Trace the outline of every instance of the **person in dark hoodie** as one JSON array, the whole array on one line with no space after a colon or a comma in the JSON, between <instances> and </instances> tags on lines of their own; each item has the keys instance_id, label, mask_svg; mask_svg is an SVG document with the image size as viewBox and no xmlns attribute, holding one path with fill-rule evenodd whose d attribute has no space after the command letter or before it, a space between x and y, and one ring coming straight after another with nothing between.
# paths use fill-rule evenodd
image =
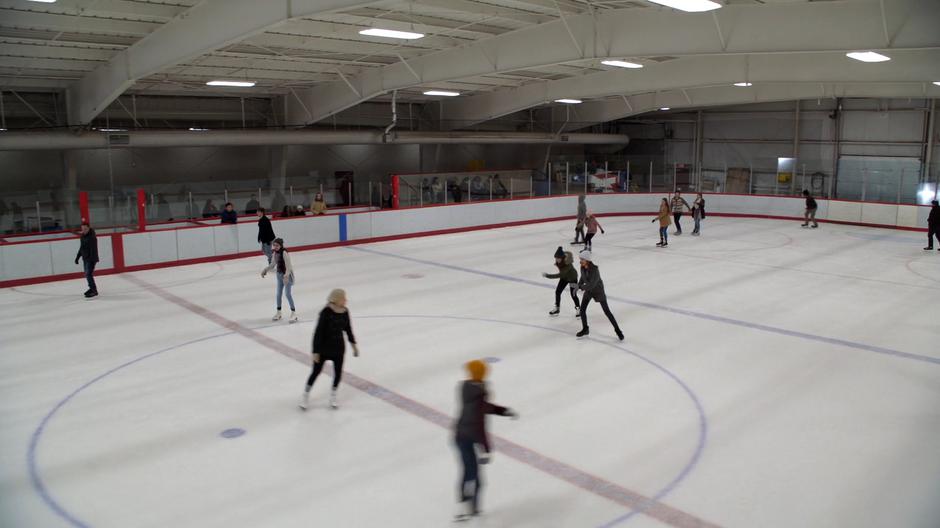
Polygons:
<instances>
[{"instance_id":1,"label":"person in dark hoodie","mask_svg":"<svg viewBox=\"0 0 940 528\"><path fill-rule=\"evenodd\" d=\"M578 199L576 225L575 231L576 233L575 240L570 243L573 245L581 244L585 243L585 238L584 225L587 218L587 212L586 199L585 195L581 194L578 195Z\"/></svg>"},{"instance_id":2,"label":"person in dark hoodie","mask_svg":"<svg viewBox=\"0 0 940 528\"><path fill-rule=\"evenodd\" d=\"M936 237L940 243L940 204L937 199L931 202L932 206L927 220L928 226L928 246L923 249L925 250L933 250L933 238ZM940 251L940 247L938 247L938 251Z\"/></svg>"},{"instance_id":3,"label":"person in dark hoodie","mask_svg":"<svg viewBox=\"0 0 940 528\"><path fill-rule=\"evenodd\" d=\"M554 309L548 313L553 316L560 314L560 302L561 294L567 286L575 306L575 316L579 317L580 305L577 294L578 282L578 274L573 265L573 256L571 252L565 252L560 245L554 254L555 260L555 265L558 269L558 273L551 274L543 273L543 277L553 279L559 279L555 292L555 302Z\"/></svg>"},{"instance_id":4,"label":"person in dark hoodie","mask_svg":"<svg viewBox=\"0 0 940 528\"><path fill-rule=\"evenodd\" d=\"M234 205L230 202L225 204L224 209L221 214L221 224L237 224L237 213L234 209Z\"/></svg>"},{"instance_id":5,"label":"person in dark hoodie","mask_svg":"<svg viewBox=\"0 0 940 528\"><path fill-rule=\"evenodd\" d=\"M258 222L258 234L257 239L261 246L262 252L267 258L269 264L271 263L272 257L272 242L276 237L272 227L270 219L266 216L266 212L264 208L259 207L257 211L260 215Z\"/></svg>"},{"instance_id":6,"label":"person in dark hoodie","mask_svg":"<svg viewBox=\"0 0 940 528\"><path fill-rule=\"evenodd\" d=\"M491 449L486 431L486 414L493 414L518 418L518 414L509 408L497 405L488 401L487 387L484 381L487 373L487 366L482 360L472 360L465 365L470 378L462 382L459 389L461 406L458 419L455 425L455 441L462 461L463 473L459 486L458 494L460 507L455 520L462 521L480 514L479 503L482 482L480 475L479 465L488 463ZM482 454L477 455L477 445L482 449Z\"/></svg>"},{"instance_id":7,"label":"person in dark hoodie","mask_svg":"<svg viewBox=\"0 0 940 528\"><path fill-rule=\"evenodd\" d=\"M603 282L600 276L599 269L592 261L592 252L585 250L579 254L581 270L581 275L579 283L579 287L583 292L580 315L583 327L581 331L577 333L577 337L583 337L589 335L589 327L587 323L587 308L592 299L599 303L608 319L613 326L618 339L624 341L624 336L608 305Z\"/></svg>"},{"instance_id":8,"label":"person in dark hoodie","mask_svg":"<svg viewBox=\"0 0 940 528\"><path fill-rule=\"evenodd\" d=\"M818 207L817 203L808 190L803 190L802 194L805 198L805 203L804 222L801 227L807 227L811 220L813 223L812 228L819 228L815 218Z\"/></svg>"},{"instance_id":9,"label":"person in dark hoodie","mask_svg":"<svg viewBox=\"0 0 940 528\"><path fill-rule=\"evenodd\" d=\"M692 215L694 223L694 228L692 234L694 236L699 236L700 232L701 220L705 219L705 202L702 193L698 193L697 196L692 205Z\"/></svg>"},{"instance_id":10,"label":"person in dark hoodie","mask_svg":"<svg viewBox=\"0 0 940 528\"><path fill-rule=\"evenodd\" d=\"M346 306L347 302L346 292L341 289L335 289L328 295L328 304L320 313L316 329L312 339L313 369L307 381L300 405L301 409L307 410L309 394L326 361L332 361L334 370L330 402L331 408L338 409L337 392L342 376L345 348L344 331L353 348L354 357L359 357L359 349L351 327L350 315Z\"/></svg>"},{"instance_id":11,"label":"person in dark hoodie","mask_svg":"<svg viewBox=\"0 0 940 528\"><path fill-rule=\"evenodd\" d=\"M87 298L91 298L98 295L96 284L93 275L95 267L99 260L98 248L96 234L87 221L83 221L81 225L81 230L80 247L74 261L77 266L80 257L83 261L84 271L86 280L89 288L83 295Z\"/></svg>"}]
</instances>

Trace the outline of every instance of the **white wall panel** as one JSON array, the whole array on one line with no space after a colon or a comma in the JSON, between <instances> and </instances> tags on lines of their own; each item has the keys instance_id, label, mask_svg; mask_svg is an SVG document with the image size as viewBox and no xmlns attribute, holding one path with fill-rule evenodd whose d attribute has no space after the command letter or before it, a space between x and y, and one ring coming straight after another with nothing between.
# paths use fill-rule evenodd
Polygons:
<instances>
[{"instance_id":1,"label":"white wall panel","mask_svg":"<svg viewBox=\"0 0 940 528\"><path fill-rule=\"evenodd\" d=\"M50 242L50 248L52 256L53 274L64 274L78 272L83 272L83 267L80 259L78 266L74 261L80 245L80 241L76 239ZM110 235L104 235L97 238L98 246L99 262L96 267L96 270L105 270L114 268L113 260L112 241Z\"/></svg>"},{"instance_id":2,"label":"white wall panel","mask_svg":"<svg viewBox=\"0 0 940 528\"><path fill-rule=\"evenodd\" d=\"M830 201L827 218L831 220L856 223L861 221L861 204L857 202L834 201Z\"/></svg>"},{"instance_id":3,"label":"white wall panel","mask_svg":"<svg viewBox=\"0 0 940 528\"><path fill-rule=\"evenodd\" d=\"M172 262L179 259L179 253L177 243L177 233L180 231L168 231L164 232L159 232L149 233L149 237L151 242L151 263L164 262Z\"/></svg>"},{"instance_id":4,"label":"white wall panel","mask_svg":"<svg viewBox=\"0 0 940 528\"><path fill-rule=\"evenodd\" d=\"M861 222L883 225L896 225L898 214L898 206L889 204L881 204L863 203L861 209Z\"/></svg>"},{"instance_id":5,"label":"white wall panel","mask_svg":"<svg viewBox=\"0 0 940 528\"><path fill-rule=\"evenodd\" d=\"M132 266L148 264L153 262L151 250L151 233L135 233L123 235L124 257L125 266Z\"/></svg>"},{"instance_id":6,"label":"white wall panel","mask_svg":"<svg viewBox=\"0 0 940 528\"><path fill-rule=\"evenodd\" d=\"M347 240L357 240L367 238L371 238L373 235L372 225L374 220L381 218L388 213L380 213L376 214L368 213L363 214L353 214L347 215Z\"/></svg>"},{"instance_id":7,"label":"white wall panel","mask_svg":"<svg viewBox=\"0 0 940 528\"><path fill-rule=\"evenodd\" d=\"M214 255L225 255L236 254L238 251L238 225L225 225L211 228L214 240Z\"/></svg>"},{"instance_id":8,"label":"white wall panel","mask_svg":"<svg viewBox=\"0 0 940 528\"><path fill-rule=\"evenodd\" d=\"M260 245L257 241L258 229L256 222L246 222L237 224L236 239L237 253L246 253L254 251L260 251Z\"/></svg>"},{"instance_id":9,"label":"white wall panel","mask_svg":"<svg viewBox=\"0 0 940 528\"><path fill-rule=\"evenodd\" d=\"M422 211L426 211L437 208L430 208L426 209L410 209L402 211L385 211L373 213L366 213L372 217L372 236L376 237L393 236L402 234L402 217L405 215L417 215Z\"/></svg>"},{"instance_id":10,"label":"white wall panel","mask_svg":"<svg viewBox=\"0 0 940 528\"><path fill-rule=\"evenodd\" d=\"M24 244L7 245L1 246L2 252L0 256L4 261L3 265L4 280L9 280L49 275L53 274L50 245L49 241Z\"/></svg>"},{"instance_id":11,"label":"white wall panel","mask_svg":"<svg viewBox=\"0 0 940 528\"><path fill-rule=\"evenodd\" d=\"M195 228L193 229L185 229L177 231L178 259L183 260L210 257L215 255L215 249L212 228Z\"/></svg>"}]
</instances>

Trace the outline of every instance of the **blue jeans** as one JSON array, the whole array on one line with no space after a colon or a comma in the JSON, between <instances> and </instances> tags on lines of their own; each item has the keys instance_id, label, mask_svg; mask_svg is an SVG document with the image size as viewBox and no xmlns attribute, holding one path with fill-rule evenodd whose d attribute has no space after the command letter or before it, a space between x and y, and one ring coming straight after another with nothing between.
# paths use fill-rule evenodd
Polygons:
<instances>
[{"instance_id":1,"label":"blue jeans","mask_svg":"<svg viewBox=\"0 0 940 528\"><path fill-rule=\"evenodd\" d=\"M694 214L693 218L694 222L694 226L693 233L699 233L700 231L700 227L701 217Z\"/></svg>"},{"instance_id":2,"label":"blue jeans","mask_svg":"<svg viewBox=\"0 0 940 528\"><path fill-rule=\"evenodd\" d=\"M90 262L83 259L84 274L90 290L96 292L97 290L93 275L96 264L95 262Z\"/></svg>"},{"instance_id":3,"label":"blue jeans","mask_svg":"<svg viewBox=\"0 0 940 528\"><path fill-rule=\"evenodd\" d=\"M268 264L270 264L272 259L272 247L270 243L263 243L262 242L261 247L263 253L267 258Z\"/></svg>"},{"instance_id":4,"label":"blue jeans","mask_svg":"<svg viewBox=\"0 0 940 528\"><path fill-rule=\"evenodd\" d=\"M666 227L660 227L660 233L661 241L665 243L668 242L668 226L664 226Z\"/></svg>"},{"instance_id":5,"label":"blue jeans","mask_svg":"<svg viewBox=\"0 0 940 528\"><path fill-rule=\"evenodd\" d=\"M459 489L459 498L461 503L470 501L474 513L479 511L479 497L482 484L479 473L478 459L473 441L461 438L457 438L456 442L461 458L464 470Z\"/></svg>"},{"instance_id":6,"label":"blue jeans","mask_svg":"<svg viewBox=\"0 0 940 528\"><path fill-rule=\"evenodd\" d=\"M283 273L277 272L277 289L276 300L277 310L281 310L282 294L286 291L286 296L289 304L292 311L294 311L295 307L292 295L293 277L289 280L285 281L285 277Z\"/></svg>"}]
</instances>

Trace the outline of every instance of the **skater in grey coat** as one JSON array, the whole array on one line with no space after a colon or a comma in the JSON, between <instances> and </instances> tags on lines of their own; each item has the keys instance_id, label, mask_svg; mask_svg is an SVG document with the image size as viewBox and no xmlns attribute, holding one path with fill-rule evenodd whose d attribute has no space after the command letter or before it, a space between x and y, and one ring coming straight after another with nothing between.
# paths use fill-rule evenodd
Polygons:
<instances>
[{"instance_id":1,"label":"skater in grey coat","mask_svg":"<svg viewBox=\"0 0 940 528\"><path fill-rule=\"evenodd\" d=\"M618 339L622 341L624 336L617 322L608 305L603 282L598 268L592 261L592 253L586 249L579 254L581 268L581 276L578 287L584 292L581 300L580 315L583 327L581 331L577 333L577 337L582 337L589 334L589 327L587 323L587 308L592 299L599 303L608 319L613 326Z\"/></svg>"},{"instance_id":2,"label":"skater in grey coat","mask_svg":"<svg viewBox=\"0 0 940 528\"><path fill-rule=\"evenodd\" d=\"M572 245L585 243L585 235L584 228L587 217L586 195L580 194L578 198L576 232L575 240L571 243Z\"/></svg>"}]
</instances>

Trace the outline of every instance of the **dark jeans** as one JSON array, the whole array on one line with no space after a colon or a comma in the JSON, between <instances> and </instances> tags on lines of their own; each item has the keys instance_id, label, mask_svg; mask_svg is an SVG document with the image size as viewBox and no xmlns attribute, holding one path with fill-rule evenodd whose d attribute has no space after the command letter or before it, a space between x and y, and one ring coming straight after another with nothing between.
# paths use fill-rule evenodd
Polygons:
<instances>
[{"instance_id":1,"label":"dark jeans","mask_svg":"<svg viewBox=\"0 0 940 528\"><path fill-rule=\"evenodd\" d=\"M617 333L621 332L620 331L619 325L610 310L605 296L603 300L594 299L590 293L585 292L581 301L581 313L580 313L583 329L588 329L587 318L587 309L590 302L593 299L600 304L605 314Z\"/></svg>"},{"instance_id":2,"label":"dark jeans","mask_svg":"<svg viewBox=\"0 0 940 528\"><path fill-rule=\"evenodd\" d=\"M693 215L694 225L693 234L694 232L696 234L700 232L700 227L701 217L699 216Z\"/></svg>"},{"instance_id":3,"label":"dark jeans","mask_svg":"<svg viewBox=\"0 0 940 528\"><path fill-rule=\"evenodd\" d=\"M933 239L935 236L940 243L940 228L933 226L928 226L928 247L933 247Z\"/></svg>"},{"instance_id":4,"label":"dark jeans","mask_svg":"<svg viewBox=\"0 0 940 528\"><path fill-rule=\"evenodd\" d=\"M591 240L593 239L596 234L596 232L589 232L584 239L585 249L590 249L592 246Z\"/></svg>"},{"instance_id":5,"label":"dark jeans","mask_svg":"<svg viewBox=\"0 0 940 528\"><path fill-rule=\"evenodd\" d=\"M95 262L90 262L86 260L83 260L85 277L88 284L89 289L94 292L98 291L97 290L96 285L93 275L96 264Z\"/></svg>"},{"instance_id":6,"label":"dark jeans","mask_svg":"<svg viewBox=\"0 0 940 528\"><path fill-rule=\"evenodd\" d=\"M668 242L668 226L662 226L664 227L660 227L659 232L661 240L664 244Z\"/></svg>"},{"instance_id":7,"label":"dark jeans","mask_svg":"<svg viewBox=\"0 0 940 528\"><path fill-rule=\"evenodd\" d=\"M680 221L683 215L682 211L677 213L673 213L674 222L676 227L676 233L681 235L682 231Z\"/></svg>"},{"instance_id":8,"label":"dark jeans","mask_svg":"<svg viewBox=\"0 0 940 528\"><path fill-rule=\"evenodd\" d=\"M458 492L459 502L464 502L471 501L472 511L475 513L479 511L479 498L482 482L480 477L477 456L475 449L474 441L465 439L459 438L455 441L461 457L463 468L463 475L460 483Z\"/></svg>"},{"instance_id":9,"label":"dark jeans","mask_svg":"<svg viewBox=\"0 0 940 528\"><path fill-rule=\"evenodd\" d=\"M579 308L580 304L577 296L576 289L576 284L568 283L566 279L562 278L559 281L555 291L555 306L558 307L560 306L560 300L563 290L567 287L569 288L570 294L576 308Z\"/></svg>"},{"instance_id":10,"label":"dark jeans","mask_svg":"<svg viewBox=\"0 0 940 528\"><path fill-rule=\"evenodd\" d=\"M576 229L575 243L577 243L584 240L584 231L583 224L579 223L578 222Z\"/></svg>"},{"instance_id":11,"label":"dark jeans","mask_svg":"<svg viewBox=\"0 0 940 528\"><path fill-rule=\"evenodd\" d=\"M335 389L339 386L341 380L344 358L344 354L339 354L341 355L325 357L321 354L320 361L314 364L313 369L307 381L306 385L308 388L312 387L315 381L321 372L326 361L333 361L334 373L332 388Z\"/></svg>"}]
</instances>

